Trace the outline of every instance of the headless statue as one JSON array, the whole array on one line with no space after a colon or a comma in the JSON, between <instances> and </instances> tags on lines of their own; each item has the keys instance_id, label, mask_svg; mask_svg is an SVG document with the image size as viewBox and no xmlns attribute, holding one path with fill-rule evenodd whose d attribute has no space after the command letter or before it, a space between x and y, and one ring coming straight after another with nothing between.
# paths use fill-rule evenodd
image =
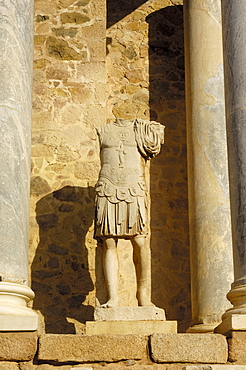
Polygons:
<instances>
[{"instance_id":1,"label":"headless statue","mask_svg":"<svg viewBox=\"0 0 246 370\"><path fill-rule=\"evenodd\" d=\"M148 306L152 305L150 297L150 284L148 280L149 246L147 239L148 224L147 219L147 189L145 177L145 169L146 161L160 153L161 145L164 141L164 127L156 122L137 119L133 120L116 119L116 121L97 128L100 144L101 169L96 187L95 238L103 242L103 267L108 296L108 301L100 307L118 307L118 264L117 247L118 239L129 239L133 247L133 261L135 266L137 282L137 298L139 306Z\"/></svg>"}]
</instances>

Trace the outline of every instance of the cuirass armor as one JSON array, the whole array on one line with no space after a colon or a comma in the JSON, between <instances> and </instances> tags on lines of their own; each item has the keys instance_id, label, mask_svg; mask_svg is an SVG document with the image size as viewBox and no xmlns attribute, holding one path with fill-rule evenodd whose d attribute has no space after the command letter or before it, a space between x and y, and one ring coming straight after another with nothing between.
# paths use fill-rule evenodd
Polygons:
<instances>
[{"instance_id":1,"label":"cuirass armor","mask_svg":"<svg viewBox=\"0 0 246 370\"><path fill-rule=\"evenodd\" d=\"M128 237L141 233L146 234L147 203L146 190L146 184L144 175L146 159L150 158L155 155L160 151L161 137L162 132L159 124L155 123L151 126L150 122L137 120L131 121L117 119L116 122L110 123L97 129L100 142L101 152L100 150L101 166L98 183L96 185L96 206L95 237L111 236Z\"/></svg>"},{"instance_id":2,"label":"cuirass armor","mask_svg":"<svg viewBox=\"0 0 246 370\"><path fill-rule=\"evenodd\" d=\"M101 194L98 195L104 195L108 197L108 199L114 203L124 200L128 202L133 201L132 197L139 195L143 196L146 189L144 174L144 163L145 161L141 156L138 150L133 127L133 122L130 121L128 125L122 127L116 123L118 122L109 124L102 129L100 134L101 148L101 170L99 175L99 179L96 190Z\"/></svg>"}]
</instances>

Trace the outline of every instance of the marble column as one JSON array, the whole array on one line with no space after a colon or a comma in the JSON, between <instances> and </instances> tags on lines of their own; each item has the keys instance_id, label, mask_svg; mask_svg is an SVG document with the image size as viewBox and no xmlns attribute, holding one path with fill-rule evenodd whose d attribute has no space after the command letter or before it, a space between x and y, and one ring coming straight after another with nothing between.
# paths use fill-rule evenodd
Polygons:
<instances>
[{"instance_id":1,"label":"marble column","mask_svg":"<svg viewBox=\"0 0 246 370\"><path fill-rule=\"evenodd\" d=\"M245 316L241 318L242 328L246 329L246 67L246 24L245 20L246 16L246 0L240 0L234 1L226 0L222 0L223 47L224 51L225 87L226 115L228 146L228 154L231 204L234 269L234 281L228 294L228 298L234 307L228 310L223 316L223 322L227 319L231 320L231 315L238 314Z\"/></svg>"},{"instance_id":2,"label":"marble column","mask_svg":"<svg viewBox=\"0 0 246 370\"><path fill-rule=\"evenodd\" d=\"M230 305L226 298L226 293L233 279L231 232L227 160L223 74L222 43L221 14L220 0L184 0L185 53L186 85L187 125L188 163L189 213L191 258L191 282L192 322L188 332L212 332L221 320L221 315Z\"/></svg>"},{"instance_id":3,"label":"marble column","mask_svg":"<svg viewBox=\"0 0 246 370\"><path fill-rule=\"evenodd\" d=\"M8 0L0 2L0 49L1 53L0 62L0 156L0 231L1 238L0 247L1 252L0 265L0 331L23 330L37 330L37 315L34 311L27 307L27 303L33 298L34 294L27 284L28 280L28 225L29 211L30 155L31 131L32 88L33 28L33 0L27 0L15 1Z\"/></svg>"}]
</instances>

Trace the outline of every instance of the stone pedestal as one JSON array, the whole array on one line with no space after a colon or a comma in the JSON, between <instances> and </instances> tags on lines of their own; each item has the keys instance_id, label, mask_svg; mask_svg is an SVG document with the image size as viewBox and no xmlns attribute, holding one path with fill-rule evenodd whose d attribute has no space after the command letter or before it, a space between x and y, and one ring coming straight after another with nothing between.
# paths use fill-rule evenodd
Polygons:
<instances>
[{"instance_id":1,"label":"stone pedestal","mask_svg":"<svg viewBox=\"0 0 246 370\"><path fill-rule=\"evenodd\" d=\"M154 306L143 306L141 307L118 307L106 308L96 307L94 314L94 320L97 321L135 321L133 320L143 321L147 320L149 321L158 320L162 321L166 319L165 316L165 310Z\"/></svg>"},{"instance_id":2,"label":"stone pedestal","mask_svg":"<svg viewBox=\"0 0 246 370\"><path fill-rule=\"evenodd\" d=\"M222 41L220 0L190 0L184 2L186 85L187 129L188 163L189 213L191 256L191 288L192 310L192 327L187 331L192 332L212 332L220 321L222 314L230 305L226 298L226 294L233 279L231 232L228 180L226 136L224 102L223 73Z\"/></svg>"},{"instance_id":3,"label":"stone pedestal","mask_svg":"<svg viewBox=\"0 0 246 370\"><path fill-rule=\"evenodd\" d=\"M1 52L0 65L0 125L1 129L0 152L0 171L1 175L0 188L0 229L1 241L0 248L1 252L0 267L0 330L37 330L37 316L31 309L27 307L27 303L34 295L31 289L27 287L28 275L28 245L30 162L32 94L33 22L33 0L23 0L14 2L8 1L1 5L0 18L1 29L0 36L0 48Z\"/></svg>"},{"instance_id":4,"label":"stone pedestal","mask_svg":"<svg viewBox=\"0 0 246 370\"><path fill-rule=\"evenodd\" d=\"M95 310L94 317L95 321L86 322L86 334L92 335L93 334L111 334L126 335L130 334L149 335L156 333L177 333L177 321L165 321L165 310L152 306L144 306L142 307L123 307L103 308L97 307Z\"/></svg>"},{"instance_id":5,"label":"stone pedestal","mask_svg":"<svg viewBox=\"0 0 246 370\"><path fill-rule=\"evenodd\" d=\"M222 322L215 330L217 333L221 333L227 335L227 336L231 336L232 331L242 331L246 332L246 315L238 314L231 314L233 315L228 315Z\"/></svg>"},{"instance_id":6,"label":"stone pedestal","mask_svg":"<svg viewBox=\"0 0 246 370\"><path fill-rule=\"evenodd\" d=\"M227 126L228 156L230 188L233 249L234 273L234 281L227 296L233 305L233 308L227 310L223 316L223 325L229 322L233 323L232 315L246 315L246 220L246 125L246 96L245 92L246 82L246 25L245 21L246 13L246 2L243 0L234 1L226 0L222 0L222 14L223 36L224 58L225 84L226 120ZM241 319L245 322L245 317Z\"/></svg>"}]
</instances>

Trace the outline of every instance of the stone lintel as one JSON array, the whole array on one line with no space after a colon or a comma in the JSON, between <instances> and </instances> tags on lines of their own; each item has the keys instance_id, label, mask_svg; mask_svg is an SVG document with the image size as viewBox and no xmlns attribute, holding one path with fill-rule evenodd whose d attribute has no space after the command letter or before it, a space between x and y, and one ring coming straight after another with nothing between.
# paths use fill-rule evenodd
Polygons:
<instances>
[{"instance_id":1,"label":"stone lintel","mask_svg":"<svg viewBox=\"0 0 246 370\"><path fill-rule=\"evenodd\" d=\"M141 307L118 307L106 308L96 307L94 314L94 320L97 321L140 321L161 320L165 320L165 310L154 306L143 306Z\"/></svg>"},{"instance_id":2,"label":"stone lintel","mask_svg":"<svg viewBox=\"0 0 246 370\"><path fill-rule=\"evenodd\" d=\"M142 359L146 360L148 355L148 336L138 335L91 335L48 334L40 336L39 345L38 359L42 361L52 361L60 363L73 362L98 362L102 361L109 362L114 362L123 360L138 359Z\"/></svg>"},{"instance_id":3,"label":"stone lintel","mask_svg":"<svg viewBox=\"0 0 246 370\"><path fill-rule=\"evenodd\" d=\"M230 316L229 316L225 319L224 319L220 325L215 328L215 332L229 336L231 336L231 332L235 330L236 331L246 331L246 315L242 314L235 314Z\"/></svg>"},{"instance_id":4,"label":"stone lintel","mask_svg":"<svg viewBox=\"0 0 246 370\"><path fill-rule=\"evenodd\" d=\"M228 348L226 339L223 335L217 334L153 334L150 338L150 346L151 356L154 361L159 363L164 362L170 363L174 362L179 363L179 362L188 363L226 363L228 356Z\"/></svg>"},{"instance_id":5,"label":"stone lintel","mask_svg":"<svg viewBox=\"0 0 246 370\"><path fill-rule=\"evenodd\" d=\"M161 321L157 320L147 321L135 321L130 321L90 321L86 322L86 334L92 335L105 334L117 334L126 335L130 334L149 335L156 333L177 333L177 321Z\"/></svg>"}]
</instances>

